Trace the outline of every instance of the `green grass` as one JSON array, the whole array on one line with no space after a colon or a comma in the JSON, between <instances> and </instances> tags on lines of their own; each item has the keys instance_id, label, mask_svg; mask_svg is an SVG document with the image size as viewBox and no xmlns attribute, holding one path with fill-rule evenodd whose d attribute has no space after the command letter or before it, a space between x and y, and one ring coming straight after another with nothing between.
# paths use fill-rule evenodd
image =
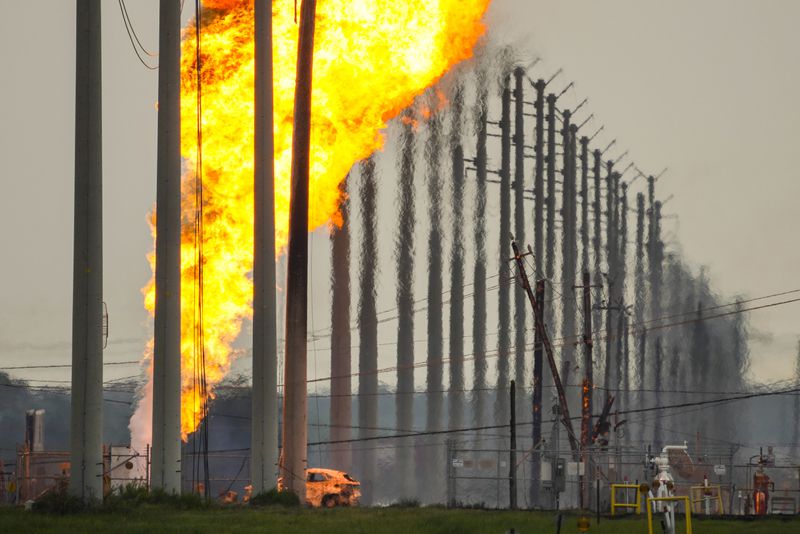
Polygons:
<instances>
[{"instance_id":1,"label":"green grass","mask_svg":"<svg viewBox=\"0 0 800 534\"><path fill-rule=\"evenodd\" d=\"M472 510L449 510L441 508L343 508L330 510L277 507L253 508L249 507L211 508L196 510L180 509L174 506L144 503L139 506L115 511L92 511L60 516L36 512L27 512L19 508L0 508L0 532L128 532L132 533L173 532L270 532L291 534L322 533L361 534L374 533L421 534L504 533L513 527L519 533L556 533L554 514L549 513ZM750 522L704 520L694 517L693 524L695 534L719 534L737 532L756 534L800 532L800 517L785 521L774 518ZM647 532L644 517L612 520L604 518L598 527L593 519L589 533L598 534L641 534ZM565 515L561 532L567 534L577 533L576 515ZM661 532L657 524L654 532ZM683 532L682 524L677 532Z\"/></svg>"}]
</instances>

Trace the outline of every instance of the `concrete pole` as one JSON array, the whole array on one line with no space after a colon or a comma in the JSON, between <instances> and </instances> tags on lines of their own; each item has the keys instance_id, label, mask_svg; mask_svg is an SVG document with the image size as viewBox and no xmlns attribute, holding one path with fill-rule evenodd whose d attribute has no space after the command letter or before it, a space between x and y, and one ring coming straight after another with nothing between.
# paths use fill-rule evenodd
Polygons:
<instances>
[{"instance_id":1,"label":"concrete pole","mask_svg":"<svg viewBox=\"0 0 800 534\"><path fill-rule=\"evenodd\" d=\"M562 202L561 209L562 229L561 242L562 246L561 277L563 288L569 288L562 292L561 301L562 316L561 327L561 333L564 344L561 350L561 362L560 373L563 383L569 386L572 382L571 370L575 363L575 315L576 311L575 306L576 301L572 290L575 280L574 242L575 230L575 221L572 208L574 201L573 170L575 161L573 149L571 125L571 114L570 110L563 110L562 115L562 150L563 154L562 173Z\"/></svg>"},{"instance_id":2,"label":"concrete pole","mask_svg":"<svg viewBox=\"0 0 800 534\"><path fill-rule=\"evenodd\" d=\"M472 328L473 336L474 378L473 382L474 420L476 426L484 426L486 418L486 350L486 250L485 246L486 236L486 219L487 147L487 92L484 86L478 96L478 130L476 144L476 182L473 223L474 227L474 248L473 317Z\"/></svg>"},{"instance_id":3,"label":"concrete pole","mask_svg":"<svg viewBox=\"0 0 800 534\"><path fill-rule=\"evenodd\" d=\"M349 440L352 436L351 428L352 422L352 387L351 382L352 364L351 360L350 275L350 224L349 199L344 199L340 207L342 227L334 230L331 236L331 283L332 287L331 318L331 399L330 407L331 441ZM346 442L332 445L331 456L331 468L350 472L352 463L350 447ZM342 188L343 198L346 193L347 185L343 184Z\"/></svg>"},{"instance_id":4,"label":"concrete pole","mask_svg":"<svg viewBox=\"0 0 800 534\"><path fill-rule=\"evenodd\" d=\"M159 70L158 109L156 268L155 283L156 293L154 339L151 487L171 493L181 493L181 440L180 436L181 370L181 278L180 245L181 241L180 77L180 19L181 3L177 0L161 0L159 24Z\"/></svg>"},{"instance_id":5,"label":"concrete pole","mask_svg":"<svg viewBox=\"0 0 800 534\"><path fill-rule=\"evenodd\" d=\"M555 94L548 94L547 99L547 176L546 199L547 205L546 228L546 258L545 275L547 279L553 280L555 265L555 220L556 198L556 111L555 106L557 98ZM552 310L546 323L553 325Z\"/></svg>"},{"instance_id":6,"label":"concrete pole","mask_svg":"<svg viewBox=\"0 0 800 534\"><path fill-rule=\"evenodd\" d=\"M524 70L518 67L514 70L515 84L514 92L515 106L514 133L513 137L514 147L514 181L513 185L514 197L514 238L520 243L525 243L525 207L524 202L525 180L525 157L524 148L525 144L524 123L524 97L523 84ZM523 384L525 379L526 331L526 309L525 294L520 291L514 291L514 309L515 335L514 339L515 367L514 375L517 383ZM524 394L519 396L520 400L524 398Z\"/></svg>"},{"instance_id":7,"label":"concrete pole","mask_svg":"<svg viewBox=\"0 0 800 534\"><path fill-rule=\"evenodd\" d=\"M646 288L644 238L645 200L643 193L637 193L637 219L634 282L634 323L641 326L645 319ZM646 363L647 329L640 326L640 331L637 335L635 344L637 377L636 383L639 389L645 390L646 386ZM647 396L643 390L637 396L639 406L643 406ZM639 426L639 439L644 443L645 435L645 426Z\"/></svg>"},{"instance_id":8,"label":"concrete pole","mask_svg":"<svg viewBox=\"0 0 800 534\"><path fill-rule=\"evenodd\" d=\"M593 152L593 195L592 208L593 230L592 240L593 258L593 276L596 286L594 290L593 298L594 302L599 304L602 300L603 291L602 280L602 218L601 195L602 173L602 152L596 148ZM602 314L598 306L593 312L593 324L595 329L601 330L602 322ZM595 360L602 361L602 345L598 345L594 356Z\"/></svg>"},{"instance_id":9,"label":"concrete pole","mask_svg":"<svg viewBox=\"0 0 800 534\"><path fill-rule=\"evenodd\" d=\"M617 367L613 352L613 345L614 339L612 321L612 307L616 304L613 300L616 283L616 265L615 230L616 222L614 218L614 181L613 162L608 160L606 179L606 241L607 271L607 293L609 300L606 307L605 331L606 335L605 346L605 365L603 386L607 388L614 387L615 381L613 370Z\"/></svg>"},{"instance_id":10,"label":"concrete pole","mask_svg":"<svg viewBox=\"0 0 800 534\"><path fill-rule=\"evenodd\" d=\"M544 91L546 84L544 80L540 79L535 83L536 94L535 107L535 137L534 141L535 157L534 184L534 263L536 270L534 277L542 276L543 262L543 251L544 247L543 238L544 214L545 200L544 191Z\"/></svg>"},{"instance_id":11,"label":"concrete pole","mask_svg":"<svg viewBox=\"0 0 800 534\"><path fill-rule=\"evenodd\" d=\"M532 461L531 484L530 489L531 505L536 508L539 504L539 499L541 468L541 447L540 442L542 438L541 430L542 418L543 374L543 352L544 348L542 332L538 328L534 328L533 392L532 399L532 444L533 448ZM545 286L545 280L541 279L536 282L535 296L538 310L535 314L544 318Z\"/></svg>"},{"instance_id":12,"label":"concrete pole","mask_svg":"<svg viewBox=\"0 0 800 534\"><path fill-rule=\"evenodd\" d=\"M72 334L72 376L70 458L72 468L69 493L86 501L97 501L103 499L102 455L103 385L103 265L102 242L102 129L101 0L78 0L76 11L76 89L75 112L75 177Z\"/></svg>"},{"instance_id":13,"label":"concrete pole","mask_svg":"<svg viewBox=\"0 0 800 534\"><path fill-rule=\"evenodd\" d=\"M251 480L254 495L276 486L278 454L277 439L277 339L274 194L273 73L272 46L272 9L268 0L255 0L255 92L254 201L253 330L253 372L251 438Z\"/></svg>"},{"instance_id":14,"label":"concrete pole","mask_svg":"<svg viewBox=\"0 0 800 534\"><path fill-rule=\"evenodd\" d=\"M498 270L500 274L498 294L498 347L497 370L497 389L504 388L508 384L510 339L509 327L510 323L510 284L506 281L511 275L508 262L509 254L508 246L511 235L510 163L511 126L510 107L511 96L509 76L505 76L502 97L500 126L501 130L501 143L500 194L500 229L498 238ZM495 416L498 421L508 421L508 397L498 392L496 399Z\"/></svg>"},{"instance_id":15,"label":"concrete pole","mask_svg":"<svg viewBox=\"0 0 800 534\"><path fill-rule=\"evenodd\" d=\"M589 203L588 190L589 152L588 148L589 138L583 135L580 139L581 188L580 192L581 200L581 227L580 231L581 241L581 272L588 272L589 268Z\"/></svg>"},{"instance_id":16,"label":"concrete pole","mask_svg":"<svg viewBox=\"0 0 800 534\"><path fill-rule=\"evenodd\" d=\"M414 132L411 124L404 124L401 144L400 171L397 202L399 206L399 215L396 238L396 300L398 311L397 342L396 348L397 368L397 386L395 399L396 427L399 432L410 432L413 426L414 362L414 294L413 290L415 217L414 188ZM414 493L413 483L412 454L413 441L409 438L402 438L396 451L395 460L397 487L400 498L411 498Z\"/></svg>"},{"instance_id":17,"label":"concrete pole","mask_svg":"<svg viewBox=\"0 0 800 534\"><path fill-rule=\"evenodd\" d=\"M307 458L307 355L308 211L313 53L316 9L316 0L304 0L301 6L295 91L290 215L288 249L286 316L286 346L283 413L283 460L281 464L281 474L287 490L297 494L301 502L305 501Z\"/></svg>"}]
</instances>

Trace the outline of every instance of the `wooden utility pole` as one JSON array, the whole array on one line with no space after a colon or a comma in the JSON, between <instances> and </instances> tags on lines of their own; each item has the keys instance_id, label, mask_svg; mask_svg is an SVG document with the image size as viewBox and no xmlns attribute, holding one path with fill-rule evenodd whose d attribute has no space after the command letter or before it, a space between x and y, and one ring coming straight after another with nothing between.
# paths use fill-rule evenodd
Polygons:
<instances>
[{"instance_id":1,"label":"wooden utility pole","mask_svg":"<svg viewBox=\"0 0 800 534\"><path fill-rule=\"evenodd\" d=\"M585 372L582 387L581 440L581 461L585 463L587 458L587 452L590 442L594 382L593 371L593 359L592 320L591 288L599 286L591 286L590 272L584 271L582 280L584 316L584 368ZM580 502L580 508L584 507L586 490L585 475L581 475Z\"/></svg>"},{"instance_id":2,"label":"wooden utility pole","mask_svg":"<svg viewBox=\"0 0 800 534\"><path fill-rule=\"evenodd\" d=\"M580 454L580 447L573 428L570 415L565 391L561 381L551 344L545 328L544 318L539 312L538 303L530 285L522 255L516 242L512 240L512 247L514 254L512 260L516 262L522 287L526 292L534 312L535 322L535 328L541 337L559 399L561 420L567 431L568 437L574 460L578 461Z\"/></svg>"},{"instance_id":3,"label":"wooden utility pole","mask_svg":"<svg viewBox=\"0 0 800 534\"><path fill-rule=\"evenodd\" d=\"M308 219L311 117L312 72L316 6L316 0L304 0L301 7L294 109L294 116L290 214L287 277L284 395L283 410L283 456L280 469L286 489L297 494L301 503L305 501L307 458L307 345Z\"/></svg>"}]
</instances>

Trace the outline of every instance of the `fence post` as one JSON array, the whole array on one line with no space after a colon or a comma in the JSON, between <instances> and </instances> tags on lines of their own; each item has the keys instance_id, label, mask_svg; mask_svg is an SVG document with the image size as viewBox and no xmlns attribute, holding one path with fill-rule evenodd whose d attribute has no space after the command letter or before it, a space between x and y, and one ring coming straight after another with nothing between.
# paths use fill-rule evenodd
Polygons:
<instances>
[{"instance_id":1,"label":"fence post","mask_svg":"<svg viewBox=\"0 0 800 534\"><path fill-rule=\"evenodd\" d=\"M455 507L456 499L455 490L456 492L455 483L454 463L455 457L455 442L449 438L446 442L446 456L447 460L446 467L447 485L446 483L447 493L447 507Z\"/></svg>"}]
</instances>

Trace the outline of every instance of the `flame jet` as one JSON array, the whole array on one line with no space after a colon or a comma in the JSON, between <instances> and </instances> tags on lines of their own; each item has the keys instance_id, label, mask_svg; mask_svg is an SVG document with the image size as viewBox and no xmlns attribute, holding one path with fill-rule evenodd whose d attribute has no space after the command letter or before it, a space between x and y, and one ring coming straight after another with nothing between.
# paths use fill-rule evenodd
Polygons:
<instances>
[{"instance_id":1,"label":"flame jet","mask_svg":"<svg viewBox=\"0 0 800 534\"><path fill-rule=\"evenodd\" d=\"M485 29L481 21L490 0L332 0L320 3L316 19L311 137L309 228L313 230L329 222L340 226L339 205L343 197L338 186L352 166L382 146L385 125L455 64L470 57L474 46ZM201 30L202 155L203 167L203 270L205 291L203 309L207 383L213 387L227 375L233 360L232 342L238 337L244 320L251 317L253 229L253 149L254 25L252 0L205 0ZM273 1L276 251L282 251L287 241L293 104L298 31L292 0ZM182 213L186 222L194 212L193 171L197 160L196 99L198 88L193 22L184 32L181 71L181 150L184 160ZM189 290L182 292L182 434L184 439L195 427L206 399L193 388L191 371L195 368L194 323L196 305ZM184 224L181 246L182 286L189 289L195 284L197 253L193 228ZM156 301L153 281L144 288L146 308L152 313ZM144 424L137 426L135 441L148 442ZM148 255L151 267L155 267L155 254Z\"/></svg>"}]
</instances>

